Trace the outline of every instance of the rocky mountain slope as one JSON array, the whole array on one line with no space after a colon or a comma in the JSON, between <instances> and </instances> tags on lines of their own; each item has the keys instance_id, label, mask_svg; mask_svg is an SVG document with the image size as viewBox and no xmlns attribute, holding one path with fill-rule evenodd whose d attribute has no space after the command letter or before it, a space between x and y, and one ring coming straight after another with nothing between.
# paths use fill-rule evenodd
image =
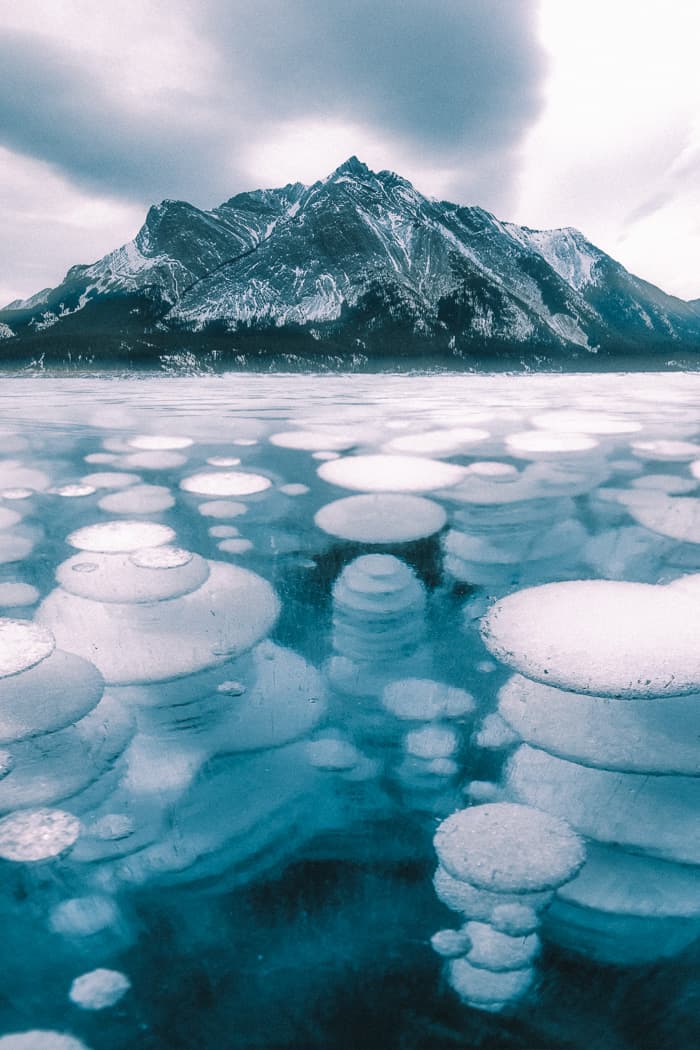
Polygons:
<instances>
[{"instance_id":1,"label":"rocky mountain slope","mask_svg":"<svg viewBox=\"0 0 700 1050\"><path fill-rule=\"evenodd\" d=\"M88 352L94 355L154 355L176 348L197 353L214 349L227 352L397 355L463 358L498 355L522 360L579 360L591 356L691 356L700 352L700 307L668 295L632 274L573 228L539 231L500 221L485 210L426 198L404 179L389 171L374 173L354 156L319 183L240 193L213 210L205 212L185 202L167 200L151 208L136 239L91 265L72 266L61 284L0 310L2 354Z\"/></svg>"}]
</instances>

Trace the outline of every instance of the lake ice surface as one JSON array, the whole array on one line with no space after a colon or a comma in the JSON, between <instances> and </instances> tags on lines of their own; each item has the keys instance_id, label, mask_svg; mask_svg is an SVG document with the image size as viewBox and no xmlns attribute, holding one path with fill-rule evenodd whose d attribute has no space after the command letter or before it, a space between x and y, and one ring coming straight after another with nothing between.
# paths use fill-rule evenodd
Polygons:
<instances>
[{"instance_id":1,"label":"lake ice surface","mask_svg":"<svg viewBox=\"0 0 700 1050\"><path fill-rule=\"evenodd\" d=\"M693 1047L699 1044L696 977L700 932L700 375L226 375L197 377L6 377L0 390L0 903L4 965L0 1002L0 1048L260 1048L581 1048Z\"/></svg>"}]
</instances>

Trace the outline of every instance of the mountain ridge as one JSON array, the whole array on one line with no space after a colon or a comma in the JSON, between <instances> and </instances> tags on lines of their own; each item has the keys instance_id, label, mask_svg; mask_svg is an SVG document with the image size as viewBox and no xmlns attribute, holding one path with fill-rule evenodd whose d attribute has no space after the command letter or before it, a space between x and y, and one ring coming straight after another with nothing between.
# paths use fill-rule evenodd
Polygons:
<instances>
[{"instance_id":1,"label":"mountain ridge","mask_svg":"<svg viewBox=\"0 0 700 1050\"><path fill-rule=\"evenodd\" d=\"M323 179L308 186L298 182L274 189L242 191L207 212L183 201L167 200L150 207L136 238L91 264L71 266L61 284L0 309L0 344L4 354L70 344L99 353L99 340L111 352L149 354L175 346L203 352L214 346L236 352L245 346L263 354L269 345L279 351L285 342L317 352L360 352L368 355L433 353L447 358L505 354L521 359L579 360L587 355L618 356L622 354L694 355L700 351L700 301L683 302L630 273L573 227L542 231L500 220L484 209L424 197L408 180L389 170L374 172L354 155Z\"/></svg>"}]
</instances>

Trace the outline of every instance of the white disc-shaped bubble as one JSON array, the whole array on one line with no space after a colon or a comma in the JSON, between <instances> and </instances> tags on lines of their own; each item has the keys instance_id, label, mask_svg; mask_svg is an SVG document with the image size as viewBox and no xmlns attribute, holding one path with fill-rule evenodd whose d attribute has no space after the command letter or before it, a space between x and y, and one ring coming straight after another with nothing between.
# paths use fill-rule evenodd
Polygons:
<instances>
[{"instance_id":1,"label":"white disc-shaped bubble","mask_svg":"<svg viewBox=\"0 0 700 1050\"><path fill-rule=\"evenodd\" d=\"M86 475L81 480L82 484L88 485L96 489L119 489L126 488L132 485L138 484L141 480L140 476L136 474L123 472L98 472Z\"/></svg>"},{"instance_id":2,"label":"white disc-shaped bubble","mask_svg":"<svg viewBox=\"0 0 700 1050\"><path fill-rule=\"evenodd\" d=\"M700 691L700 605L680 589L636 583L599 580L547 584L519 591L497 602L482 620L481 631L486 645L495 656L525 676L559 688L601 696L638 697L671 696Z\"/></svg>"},{"instance_id":3,"label":"white disc-shaped bubble","mask_svg":"<svg viewBox=\"0 0 700 1050\"><path fill-rule=\"evenodd\" d=\"M197 495L214 496L243 496L255 494L267 490L271 485L270 479L261 475L237 471L227 471L225 472L205 472L189 476L180 482L180 486L183 490Z\"/></svg>"},{"instance_id":4,"label":"white disc-shaped bubble","mask_svg":"<svg viewBox=\"0 0 700 1050\"><path fill-rule=\"evenodd\" d=\"M514 465L498 461L485 460L472 463L466 468L467 475L473 475L496 482L501 481L507 482L513 480L519 476L519 471Z\"/></svg>"},{"instance_id":5,"label":"white disc-shaped bubble","mask_svg":"<svg viewBox=\"0 0 700 1050\"><path fill-rule=\"evenodd\" d=\"M29 536L17 535L10 533L0 533L0 564L8 564L23 560L31 554L34 548L34 542Z\"/></svg>"},{"instance_id":6,"label":"white disc-shaped bubble","mask_svg":"<svg viewBox=\"0 0 700 1050\"><path fill-rule=\"evenodd\" d=\"M635 492L638 499L626 498L624 502L630 515L640 524L646 528L660 535L683 542L700 544L700 499L694 497L668 496L662 493L651 492L647 493Z\"/></svg>"},{"instance_id":7,"label":"white disc-shaped bubble","mask_svg":"<svg viewBox=\"0 0 700 1050\"><path fill-rule=\"evenodd\" d=\"M270 584L255 573L222 562L209 562L210 573L206 583L190 593L168 601L138 604L104 603L81 598L57 587L44 601L36 614L40 623L53 626L60 646L93 660L107 681L116 684L147 682L176 678L215 666L249 649L269 631L278 615L279 602ZM166 577L171 570L153 569L148 571Z\"/></svg>"},{"instance_id":8,"label":"white disc-shaped bubble","mask_svg":"<svg viewBox=\"0 0 700 1050\"><path fill-rule=\"evenodd\" d=\"M350 448L361 440L360 435L353 431L328 429L319 431L311 430L287 431L276 433L269 438L270 443L276 446L291 449L308 451L327 450L344 450Z\"/></svg>"},{"instance_id":9,"label":"white disc-shaped bubble","mask_svg":"<svg viewBox=\"0 0 700 1050\"><path fill-rule=\"evenodd\" d=\"M175 501L169 489L165 486L147 485L135 485L121 491L115 492L101 498L98 503L99 508L107 513L126 514L156 514L174 507Z\"/></svg>"},{"instance_id":10,"label":"white disc-shaped bubble","mask_svg":"<svg viewBox=\"0 0 700 1050\"><path fill-rule=\"evenodd\" d=\"M421 759L428 760L447 758L453 755L459 746L459 739L454 729L449 726L430 725L412 731L406 734L404 741L404 747L408 754Z\"/></svg>"},{"instance_id":11,"label":"white disc-shaped bubble","mask_svg":"<svg viewBox=\"0 0 700 1050\"><path fill-rule=\"evenodd\" d=\"M658 440L632 442L630 446L632 453L642 459L659 461L682 462L695 459L700 453L700 445L693 442L660 439Z\"/></svg>"},{"instance_id":12,"label":"white disc-shaped bubble","mask_svg":"<svg viewBox=\"0 0 700 1050\"><path fill-rule=\"evenodd\" d=\"M343 488L368 492L422 492L448 488L459 483L464 477L466 468L437 460L406 455L363 455L351 457L344 457L324 463L318 470L318 475L325 481Z\"/></svg>"},{"instance_id":13,"label":"white disc-shaped bubble","mask_svg":"<svg viewBox=\"0 0 700 1050\"><path fill-rule=\"evenodd\" d=\"M0 742L8 743L44 733L52 733L81 719L98 704L103 692L103 680L94 665L73 654L55 650L45 659L19 674L0 678Z\"/></svg>"},{"instance_id":14,"label":"white disc-shaped bubble","mask_svg":"<svg viewBox=\"0 0 700 1050\"><path fill-rule=\"evenodd\" d=\"M314 519L317 526L328 534L351 541L366 543L398 543L414 541L435 534L445 525L447 517L445 510L437 503L419 496L385 493L379 493L347 497L328 504L318 511Z\"/></svg>"},{"instance_id":15,"label":"white disc-shaped bubble","mask_svg":"<svg viewBox=\"0 0 700 1050\"><path fill-rule=\"evenodd\" d=\"M593 411L563 410L552 410L533 416L532 422L536 427L566 433L610 435L639 432L642 428L642 424L636 420L619 417Z\"/></svg>"},{"instance_id":16,"label":"white disc-shaped bubble","mask_svg":"<svg viewBox=\"0 0 700 1050\"><path fill-rule=\"evenodd\" d=\"M473 696L466 691L427 679L408 678L395 681L386 686L382 695L382 704L387 710L400 719L427 721L445 718L461 718L472 713L476 705Z\"/></svg>"},{"instance_id":17,"label":"white disc-shaped bubble","mask_svg":"<svg viewBox=\"0 0 700 1050\"><path fill-rule=\"evenodd\" d=\"M393 452L435 455L449 455L487 440L490 436L487 430L472 428L451 428L403 435L391 440L386 447L389 451Z\"/></svg>"},{"instance_id":18,"label":"white disc-shaped bubble","mask_svg":"<svg viewBox=\"0 0 700 1050\"><path fill-rule=\"evenodd\" d=\"M604 769L655 774L677 774L700 775L700 696L693 694L635 703L627 699L593 696L561 690L514 675L499 692L499 712L521 739L559 757Z\"/></svg>"},{"instance_id":19,"label":"white disc-shaped bubble","mask_svg":"<svg viewBox=\"0 0 700 1050\"><path fill-rule=\"evenodd\" d=\"M0 491L0 497L6 500L15 501L22 501L28 499L34 495L34 490L28 488L16 487L14 488L5 488Z\"/></svg>"},{"instance_id":20,"label":"white disc-shaped bubble","mask_svg":"<svg viewBox=\"0 0 700 1050\"><path fill-rule=\"evenodd\" d=\"M143 451L131 453L123 457L122 464L126 467L139 470L170 470L179 468L187 462L187 457L181 453L172 451Z\"/></svg>"},{"instance_id":21,"label":"white disc-shaped bubble","mask_svg":"<svg viewBox=\"0 0 700 1050\"><path fill-rule=\"evenodd\" d=\"M131 986L129 979L121 971L99 968L82 975L72 982L69 992L69 999L76 1005L83 1009L96 1011L111 1007L121 1000Z\"/></svg>"},{"instance_id":22,"label":"white disc-shaped bubble","mask_svg":"<svg viewBox=\"0 0 700 1050\"><path fill-rule=\"evenodd\" d=\"M114 926L119 922L119 910L112 897L94 895L70 898L61 901L52 909L49 919L49 927L53 932L69 937L88 937Z\"/></svg>"},{"instance_id":23,"label":"white disc-shaped bubble","mask_svg":"<svg viewBox=\"0 0 700 1050\"><path fill-rule=\"evenodd\" d=\"M510 452L515 456L528 459L537 459L543 456L552 455L556 456L581 453L589 451L597 447L598 441L590 435L565 432L559 433L548 430L532 430L510 435L505 439L505 443Z\"/></svg>"},{"instance_id":24,"label":"white disc-shaped bubble","mask_svg":"<svg viewBox=\"0 0 700 1050\"><path fill-rule=\"evenodd\" d=\"M10 608L33 605L39 600L40 592L32 585L18 581L7 581L0 584L0 607Z\"/></svg>"},{"instance_id":25,"label":"white disc-shaped bubble","mask_svg":"<svg viewBox=\"0 0 700 1050\"><path fill-rule=\"evenodd\" d=\"M175 536L174 530L165 525L149 522L123 520L90 525L79 529L67 536L67 543L80 550L98 553L126 553L149 547L153 547L171 543Z\"/></svg>"},{"instance_id":26,"label":"white disc-shaped bubble","mask_svg":"<svg viewBox=\"0 0 700 1050\"><path fill-rule=\"evenodd\" d=\"M253 549L254 544L250 540L242 538L232 538L228 539L224 539L217 544L217 548L224 553L235 554L243 554L248 552Z\"/></svg>"},{"instance_id":27,"label":"white disc-shaped bubble","mask_svg":"<svg viewBox=\"0 0 700 1050\"><path fill-rule=\"evenodd\" d=\"M81 829L80 821L71 814L59 809L40 808L23 810L12 813L0 820L0 858L16 862L36 862L51 859L64 853L76 842Z\"/></svg>"},{"instance_id":28,"label":"white disc-shaped bubble","mask_svg":"<svg viewBox=\"0 0 700 1050\"><path fill-rule=\"evenodd\" d=\"M481 1004L497 1004L499 1010L507 1003L523 996L534 980L534 970L530 967L501 971L494 971L473 965L464 957L451 960L448 966L448 981L452 988L467 1002L477 1006Z\"/></svg>"},{"instance_id":29,"label":"white disc-shaped bubble","mask_svg":"<svg viewBox=\"0 0 700 1050\"><path fill-rule=\"evenodd\" d=\"M632 487L638 489L649 489L664 492L669 495L681 495L694 491L697 487L697 481L692 478L686 478L675 475L659 474L645 474L640 477L634 478L631 482Z\"/></svg>"},{"instance_id":30,"label":"white disc-shaped bubble","mask_svg":"<svg viewBox=\"0 0 700 1050\"><path fill-rule=\"evenodd\" d=\"M16 511L5 507L0 507L0 530L9 529L21 521L22 515Z\"/></svg>"},{"instance_id":31,"label":"white disc-shaped bubble","mask_svg":"<svg viewBox=\"0 0 700 1050\"><path fill-rule=\"evenodd\" d=\"M537 954L540 946L539 937L534 933L514 936L496 929L491 924L471 920L465 927L465 932L471 944L466 960L472 965L497 972L521 969L528 966Z\"/></svg>"},{"instance_id":32,"label":"white disc-shaped bubble","mask_svg":"<svg viewBox=\"0 0 700 1050\"><path fill-rule=\"evenodd\" d=\"M194 443L193 439L184 436L164 435L138 435L128 440L128 444L132 447L140 450L153 451L179 450L190 447Z\"/></svg>"},{"instance_id":33,"label":"white disc-shaped bubble","mask_svg":"<svg viewBox=\"0 0 700 1050\"><path fill-rule=\"evenodd\" d=\"M86 1043L70 1035L52 1030L34 1029L21 1032L11 1033L0 1037L0 1050L90 1050Z\"/></svg>"},{"instance_id":34,"label":"white disc-shaped bubble","mask_svg":"<svg viewBox=\"0 0 700 1050\"><path fill-rule=\"evenodd\" d=\"M132 553L105 554L101 553L78 554L64 562L57 568L56 579L63 589L72 594L99 602L144 603L166 600L188 594L204 584L209 576L208 563L202 557L180 549L165 545L161 547L136 550Z\"/></svg>"},{"instance_id":35,"label":"white disc-shaped bubble","mask_svg":"<svg viewBox=\"0 0 700 1050\"><path fill-rule=\"evenodd\" d=\"M241 461L240 457L226 456L216 456L207 458L206 463L211 466L224 468L229 467L234 467L240 465Z\"/></svg>"},{"instance_id":36,"label":"white disc-shaped bubble","mask_svg":"<svg viewBox=\"0 0 700 1050\"><path fill-rule=\"evenodd\" d=\"M585 861L585 848L580 838L565 821L529 806L503 802L475 806L455 813L440 824L434 838L434 845L442 866L455 878L491 892L535 892L555 888L572 878Z\"/></svg>"},{"instance_id":37,"label":"white disc-shaped bubble","mask_svg":"<svg viewBox=\"0 0 700 1050\"><path fill-rule=\"evenodd\" d=\"M200 504L197 511L203 516L221 520L231 519L247 513L248 507L244 504L236 501L218 500L214 500Z\"/></svg>"},{"instance_id":38,"label":"white disc-shaped bubble","mask_svg":"<svg viewBox=\"0 0 700 1050\"><path fill-rule=\"evenodd\" d=\"M279 491L288 496L298 496L306 494L310 491L309 487L307 485L300 483L290 483L279 486Z\"/></svg>"},{"instance_id":39,"label":"white disc-shaped bubble","mask_svg":"<svg viewBox=\"0 0 700 1050\"><path fill-rule=\"evenodd\" d=\"M55 650L55 640L50 630L28 621L0 618L0 678L21 673L46 659Z\"/></svg>"}]
</instances>

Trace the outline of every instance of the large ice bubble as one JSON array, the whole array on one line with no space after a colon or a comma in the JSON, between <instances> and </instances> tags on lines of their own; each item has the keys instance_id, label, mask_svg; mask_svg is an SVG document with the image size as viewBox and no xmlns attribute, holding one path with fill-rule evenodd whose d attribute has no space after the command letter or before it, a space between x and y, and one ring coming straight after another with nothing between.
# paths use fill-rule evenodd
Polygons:
<instances>
[{"instance_id":1,"label":"large ice bubble","mask_svg":"<svg viewBox=\"0 0 700 1050\"><path fill-rule=\"evenodd\" d=\"M315 516L315 524L326 533L346 540L365 543L400 543L413 541L433 535L443 527L447 518L446 513L440 505L422 497L400 494L382 493L353 496L334 501L320 509Z\"/></svg>"},{"instance_id":2,"label":"large ice bubble","mask_svg":"<svg viewBox=\"0 0 700 1050\"><path fill-rule=\"evenodd\" d=\"M422 492L448 488L459 483L464 478L465 468L457 465L415 456L404 455L383 455L379 454L342 457L325 463L318 470L318 475L325 481L343 488L368 492Z\"/></svg>"}]
</instances>

